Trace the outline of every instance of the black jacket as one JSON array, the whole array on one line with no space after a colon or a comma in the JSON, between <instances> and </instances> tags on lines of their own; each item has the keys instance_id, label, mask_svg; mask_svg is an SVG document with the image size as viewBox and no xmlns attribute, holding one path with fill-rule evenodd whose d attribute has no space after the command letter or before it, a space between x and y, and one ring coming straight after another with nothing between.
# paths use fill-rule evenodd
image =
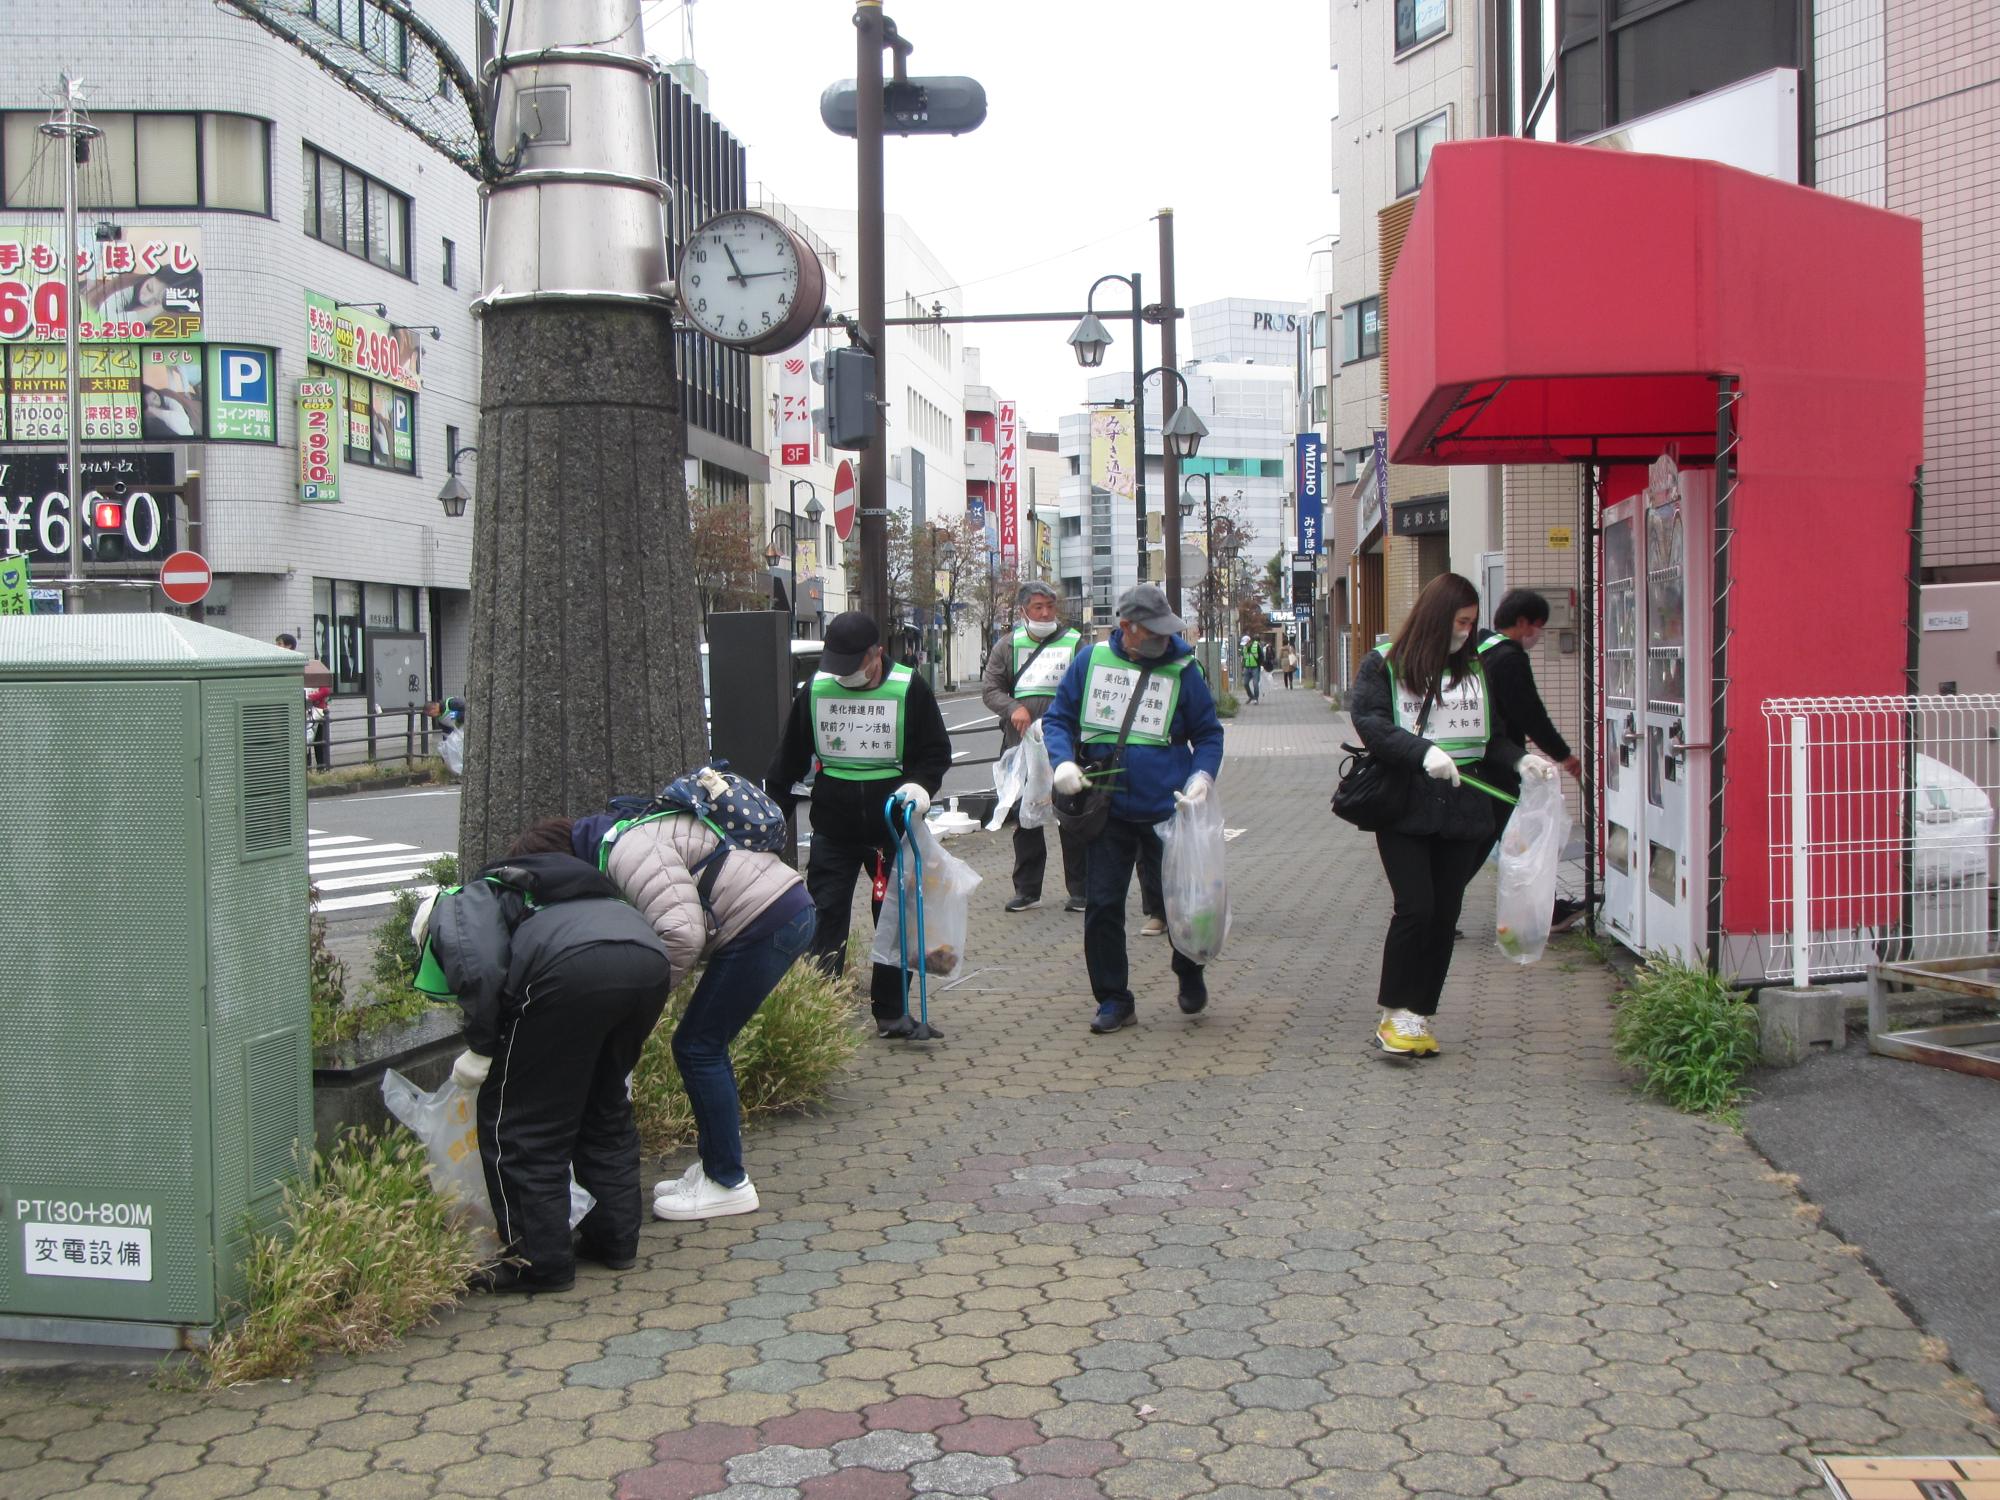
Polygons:
<instances>
[{"instance_id":1,"label":"black jacket","mask_svg":"<svg viewBox=\"0 0 2000 1500\"><path fill-rule=\"evenodd\" d=\"M1406 771L1409 797L1407 811L1388 831L1415 836L1432 836L1460 840L1492 840L1503 825L1507 806L1468 784L1455 787L1424 774L1423 761L1431 742L1396 726L1388 668L1381 654L1371 651L1362 659L1349 698L1349 715L1365 747L1387 764ZM1488 720L1495 728L1484 759L1471 770L1474 776L1503 792L1518 794L1520 784L1515 768L1522 756L1519 745L1506 738L1503 718Z\"/></svg>"},{"instance_id":2,"label":"black jacket","mask_svg":"<svg viewBox=\"0 0 2000 1500\"><path fill-rule=\"evenodd\" d=\"M1557 763L1568 759L1573 752L1551 721L1537 689L1531 660L1526 652L1515 640L1496 632L1488 640L1497 637L1498 643L1490 646L1481 656L1493 700L1511 738L1521 743L1532 742Z\"/></svg>"},{"instance_id":3,"label":"black jacket","mask_svg":"<svg viewBox=\"0 0 2000 1500\"><path fill-rule=\"evenodd\" d=\"M935 696L923 677L912 674L904 706L904 758L900 776L861 782L821 773L812 781L811 824L814 833L843 842L889 848L895 843L885 821L884 804L899 784L914 781L935 796L953 762L950 742ZM798 800L791 789L814 765L810 680L798 689L780 746L765 774L765 789L789 815Z\"/></svg>"},{"instance_id":4,"label":"black jacket","mask_svg":"<svg viewBox=\"0 0 2000 1500\"><path fill-rule=\"evenodd\" d=\"M591 865L566 854L534 854L494 863L459 891L438 898L428 932L430 946L466 1016L465 1040L469 1051L492 1057L506 1028L552 960L586 946L630 942L657 951L665 965L666 951L645 917L624 901L617 887Z\"/></svg>"}]
</instances>

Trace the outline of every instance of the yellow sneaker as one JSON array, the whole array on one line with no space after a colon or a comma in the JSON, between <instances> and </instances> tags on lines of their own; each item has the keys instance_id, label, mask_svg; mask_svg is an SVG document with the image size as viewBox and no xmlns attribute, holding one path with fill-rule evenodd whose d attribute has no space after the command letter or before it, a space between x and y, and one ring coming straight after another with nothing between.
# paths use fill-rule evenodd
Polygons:
<instances>
[{"instance_id":1,"label":"yellow sneaker","mask_svg":"<svg viewBox=\"0 0 2000 1500\"><path fill-rule=\"evenodd\" d=\"M1374 1041L1379 1050L1394 1056L1423 1057L1438 1054L1439 1046L1428 1025L1428 1018L1406 1010L1398 1009L1386 1012L1378 1027Z\"/></svg>"}]
</instances>

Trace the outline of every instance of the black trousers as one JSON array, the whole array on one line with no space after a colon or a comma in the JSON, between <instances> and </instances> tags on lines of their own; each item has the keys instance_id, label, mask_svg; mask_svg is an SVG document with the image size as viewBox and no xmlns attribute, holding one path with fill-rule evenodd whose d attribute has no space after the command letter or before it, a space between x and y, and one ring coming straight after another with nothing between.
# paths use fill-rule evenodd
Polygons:
<instances>
[{"instance_id":1,"label":"black trousers","mask_svg":"<svg viewBox=\"0 0 2000 1500\"><path fill-rule=\"evenodd\" d=\"M571 1172L598 1201L579 1227L584 1237L613 1256L634 1253L641 1224L640 1142L625 1084L668 998L672 974L664 952L634 944L608 943L572 949L529 985L519 1009L502 1032L489 1075L478 1096L479 1139L485 1178L505 1253L525 1259L527 1279L562 1283L575 1274L569 1221Z\"/></svg>"},{"instance_id":2,"label":"black trousers","mask_svg":"<svg viewBox=\"0 0 2000 1500\"><path fill-rule=\"evenodd\" d=\"M872 844L843 841L814 832L806 874L807 889L816 909L817 925L810 953L830 974L844 973L855 877L859 874L872 880L877 857L886 858L893 869L893 851L886 852ZM894 1019L904 1013L903 982L899 967L873 964L870 985L871 1011L876 1020ZM871 913L879 923L882 903L871 893Z\"/></svg>"},{"instance_id":3,"label":"black trousers","mask_svg":"<svg viewBox=\"0 0 2000 1500\"><path fill-rule=\"evenodd\" d=\"M1015 855L1013 886L1016 894L1038 899L1042 893L1047 862L1046 827L1025 828L1018 825L1018 812L1009 815L1015 822L1013 843ZM1065 890L1070 898L1082 898L1085 894L1086 846L1078 835L1058 824L1058 833L1063 865Z\"/></svg>"},{"instance_id":4,"label":"black trousers","mask_svg":"<svg viewBox=\"0 0 2000 1500\"><path fill-rule=\"evenodd\" d=\"M1087 969L1096 1003L1132 1006L1125 927L1126 903L1135 863L1141 867L1142 899L1145 861L1150 856L1157 880L1162 847L1152 824L1128 821L1114 816L1108 819L1101 834L1089 845L1084 943ZM1176 950L1171 951L1171 968L1177 976L1200 976L1203 970Z\"/></svg>"},{"instance_id":5,"label":"black trousers","mask_svg":"<svg viewBox=\"0 0 2000 1500\"><path fill-rule=\"evenodd\" d=\"M1377 832L1378 850L1394 896L1394 911L1383 949L1378 1006L1435 1016L1453 952L1454 934L1467 886L1486 859L1491 840L1460 840Z\"/></svg>"}]
</instances>

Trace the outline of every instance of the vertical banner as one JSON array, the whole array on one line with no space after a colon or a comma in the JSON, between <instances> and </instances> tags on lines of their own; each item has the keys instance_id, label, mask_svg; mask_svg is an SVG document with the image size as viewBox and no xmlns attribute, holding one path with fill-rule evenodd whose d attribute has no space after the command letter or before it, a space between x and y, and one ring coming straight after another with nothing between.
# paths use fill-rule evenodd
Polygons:
<instances>
[{"instance_id":1,"label":"vertical banner","mask_svg":"<svg viewBox=\"0 0 2000 1500\"><path fill-rule=\"evenodd\" d=\"M997 404L996 437L996 463L999 548L1003 567L1015 567L1019 560L1018 499L1018 435L1016 402L1001 399Z\"/></svg>"},{"instance_id":2,"label":"vertical banner","mask_svg":"<svg viewBox=\"0 0 2000 1500\"><path fill-rule=\"evenodd\" d=\"M1093 486L1107 490L1115 496L1131 499L1134 493L1133 463L1134 444L1130 412L1115 409L1093 412L1091 418L1090 480Z\"/></svg>"},{"instance_id":3,"label":"vertical banner","mask_svg":"<svg viewBox=\"0 0 2000 1500\"><path fill-rule=\"evenodd\" d=\"M32 612L30 587L31 583L31 568L29 560L25 555L13 555L0 559L0 617L15 615L26 615Z\"/></svg>"},{"instance_id":4,"label":"vertical banner","mask_svg":"<svg viewBox=\"0 0 2000 1500\"><path fill-rule=\"evenodd\" d=\"M1296 436L1296 487L1298 526L1297 551L1316 556L1324 551L1323 473L1324 443L1318 433L1302 433Z\"/></svg>"},{"instance_id":5,"label":"vertical banner","mask_svg":"<svg viewBox=\"0 0 2000 1500\"><path fill-rule=\"evenodd\" d=\"M338 501L342 446L338 436L338 392L334 381L323 379L298 380L296 391L300 501L318 503Z\"/></svg>"},{"instance_id":6,"label":"vertical banner","mask_svg":"<svg viewBox=\"0 0 2000 1500\"><path fill-rule=\"evenodd\" d=\"M813 430L812 426L810 380L806 344L780 357L779 366L777 417L777 440L780 450L780 465L786 467L806 466L811 462Z\"/></svg>"},{"instance_id":7,"label":"vertical banner","mask_svg":"<svg viewBox=\"0 0 2000 1500\"><path fill-rule=\"evenodd\" d=\"M1377 508L1382 515L1387 515L1389 486L1387 442L1386 429L1376 429L1373 434L1376 500Z\"/></svg>"}]
</instances>

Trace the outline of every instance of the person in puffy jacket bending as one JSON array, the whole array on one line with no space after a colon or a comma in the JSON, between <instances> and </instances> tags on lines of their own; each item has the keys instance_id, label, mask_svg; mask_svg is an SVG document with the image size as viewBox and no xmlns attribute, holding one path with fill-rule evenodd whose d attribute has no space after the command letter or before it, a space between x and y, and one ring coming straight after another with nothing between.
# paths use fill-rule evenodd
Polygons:
<instances>
[{"instance_id":1,"label":"person in puffy jacket bending","mask_svg":"<svg viewBox=\"0 0 2000 1500\"><path fill-rule=\"evenodd\" d=\"M641 1218L639 1139L625 1082L668 998L674 973L665 946L609 879L570 852L537 825L464 887L425 898L411 927L424 961L418 987L451 994L465 1011L467 1049L454 1064L453 1077L477 1094L477 1123L482 1165L505 1259L486 1279L491 1290L533 1293L571 1288L579 1255L619 1270L634 1264ZM596 1200L573 1249L569 1219L571 1171Z\"/></svg>"},{"instance_id":2,"label":"person in puffy jacket bending","mask_svg":"<svg viewBox=\"0 0 2000 1500\"><path fill-rule=\"evenodd\" d=\"M676 974L684 975L705 958L707 965L672 1037L672 1051L696 1119L698 1158L682 1177L657 1183L652 1211L661 1220L686 1221L755 1212L760 1201L741 1160L740 1099L728 1049L797 958L811 947L817 919L803 880L775 853L729 848L699 819L682 812L620 822L605 814L581 818L567 826L573 852L605 871L665 945Z\"/></svg>"},{"instance_id":3,"label":"person in puffy jacket bending","mask_svg":"<svg viewBox=\"0 0 2000 1500\"><path fill-rule=\"evenodd\" d=\"M1144 850L1160 856L1155 824L1171 816L1178 803L1204 800L1221 768L1224 735L1210 690L1160 586L1142 582L1125 592L1117 606L1120 628L1072 662L1043 721L1055 792L1068 798L1084 790L1087 773L1109 778L1110 808L1103 830L1088 846L1084 953L1097 1008L1090 1030L1103 1035L1136 1022L1125 937L1125 905L1135 862ZM1202 1012L1208 999L1202 968L1175 949L1171 961L1183 1014ZM1116 746L1136 694L1121 762Z\"/></svg>"}]
</instances>

